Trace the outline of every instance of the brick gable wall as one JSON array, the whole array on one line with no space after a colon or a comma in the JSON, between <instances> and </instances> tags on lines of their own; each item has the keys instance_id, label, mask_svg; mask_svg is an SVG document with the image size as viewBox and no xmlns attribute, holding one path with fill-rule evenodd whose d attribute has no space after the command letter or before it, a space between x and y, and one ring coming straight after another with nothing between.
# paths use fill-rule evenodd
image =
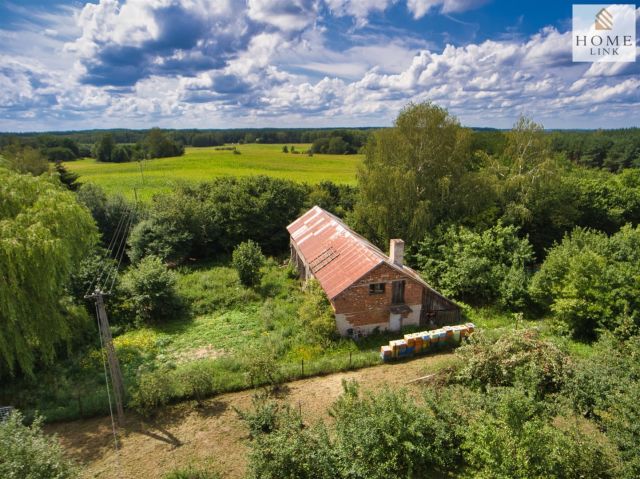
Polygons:
<instances>
[{"instance_id":1,"label":"brick gable wall","mask_svg":"<svg viewBox=\"0 0 640 479\"><path fill-rule=\"evenodd\" d=\"M403 320L403 325L412 324L418 324L421 309L423 286L412 278L386 264L382 264L367 274L333 299L332 304L335 310L339 330L344 335L347 328L360 329L368 333L376 327L383 329L389 328L392 300L392 282L396 280L405 280L405 289L404 294L405 304L410 306L413 311L402 314ZM370 294L369 285L373 283L385 283L385 292L381 294Z\"/></svg>"}]
</instances>

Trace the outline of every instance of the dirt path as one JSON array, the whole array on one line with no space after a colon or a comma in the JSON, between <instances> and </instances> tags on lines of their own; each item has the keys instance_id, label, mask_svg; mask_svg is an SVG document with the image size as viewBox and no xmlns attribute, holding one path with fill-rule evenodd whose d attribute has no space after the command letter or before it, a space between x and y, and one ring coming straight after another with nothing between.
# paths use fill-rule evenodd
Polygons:
<instances>
[{"instance_id":1,"label":"dirt path","mask_svg":"<svg viewBox=\"0 0 640 479\"><path fill-rule=\"evenodd\" d=\"M163 410L155 421L143 421L133 415L128 415L127 424L120 438L120 453L115 455L109 417L50 425L47 432L56 433L69 454L85 466L83 477L90 478L152 479L159 478L168 471L194 462L213 461L226 479L243 478L246 468L247 440L246 430L233 408L250 408L253 390L220 395L208 401L204 408L196 408L190 401ZM301 409L306 422L326 419L326 409L342 393L342 379L354 379L360 382L363 389L376 389L385 385L400 386L415 378L425 375L450 361L452 354L445 353L435 356L428 356L402 363L376 366L355 371L305 379L289 383L283 400Z\"/></svg>"}]
</instances>

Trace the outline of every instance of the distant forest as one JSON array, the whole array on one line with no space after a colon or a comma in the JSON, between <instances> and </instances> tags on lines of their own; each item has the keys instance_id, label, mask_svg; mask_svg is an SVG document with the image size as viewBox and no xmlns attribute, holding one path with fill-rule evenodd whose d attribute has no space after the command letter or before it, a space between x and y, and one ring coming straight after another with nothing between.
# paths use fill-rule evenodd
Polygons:
<instances>
[{"instance_id":1,"label":"distant forest","mask_svg":"<svg viewBox=\"0 0 640 479\"><path fill-rule=\"evenodd\" d=\"M361 153L371 133L381 128L366 128L327 128L309 129L287 128L237 129L162 129L163 136L176 146L167 149L171 155L179 154L180 148L187 146L197 147L218 146L231 143L260 143L271 144L312 143L311 153L348 154ZM566 159L576 164L615 171L623 169L640 167L640 128L609 130L547 130L546 134L551 135L551 151L563 154ZM0 133L0 151L16 145L27 146L38 149L51 161L66 161L89 156L96 157L96 146L108 136L115 145L131 145L127 155L118 155L124 161L137 159L135 145L143 145L155 129L138 130L122 129L34 133ZM473 151L482 151L492 155L501 155L506 143L506 131L486 128L475 128L471 138Z\"/></svg>"}]
</instances>

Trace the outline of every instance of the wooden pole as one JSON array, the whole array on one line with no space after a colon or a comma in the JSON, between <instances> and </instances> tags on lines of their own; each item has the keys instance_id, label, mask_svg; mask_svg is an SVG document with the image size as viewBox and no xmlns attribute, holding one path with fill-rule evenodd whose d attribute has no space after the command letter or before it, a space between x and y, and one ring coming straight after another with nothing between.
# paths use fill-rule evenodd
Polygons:
<instances>
[{"instance_id":1,"label":"wooden pole","mask_svg":"<svg viewBox=\"0 0 640 479\"><path fill-rule=\"evenodd\" d=\"M123 399L124 397L124 383L118 359L114 348L107 315L104 303L102 290L97 289L91 297L95 299L97 308L99 328L107 358L116 407L118 423L121 427L124 423Z\"/></svg>"}]
</instances>

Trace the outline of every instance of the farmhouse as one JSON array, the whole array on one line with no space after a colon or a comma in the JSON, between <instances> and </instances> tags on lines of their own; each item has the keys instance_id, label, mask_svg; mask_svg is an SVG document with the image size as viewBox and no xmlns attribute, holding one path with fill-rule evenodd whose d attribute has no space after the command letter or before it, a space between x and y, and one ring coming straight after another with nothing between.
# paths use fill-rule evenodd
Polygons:
<instances>
[{"instance_id":1,"label":"farmhouse","mask_svg":"<svg viewBox=\"0 0 640 479\"><path fill-rule=\"evenodd\" d=\"M376 329L397 331L408 325L426 327L460 322L460 307L433 289L413 270L403 264L404 242L400 239L391 239L389 256L345 225L340 219L316 205L287 227L290 234L291 258L303 282L315 277L327 295L335 312L337 327L341 335L354 336L366 335Z\"/></svg>"}]
</instances>

